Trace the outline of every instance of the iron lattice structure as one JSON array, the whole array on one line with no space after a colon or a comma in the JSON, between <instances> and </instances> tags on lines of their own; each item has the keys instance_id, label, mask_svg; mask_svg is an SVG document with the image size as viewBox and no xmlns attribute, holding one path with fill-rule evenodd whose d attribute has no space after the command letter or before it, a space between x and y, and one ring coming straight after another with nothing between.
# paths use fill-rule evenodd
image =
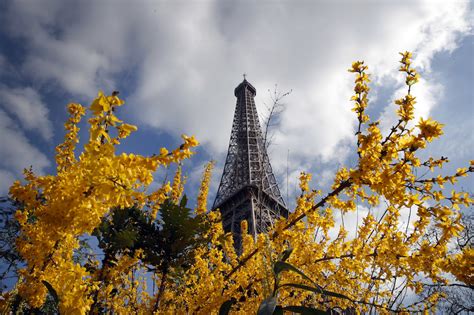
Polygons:
<instances>
[{"instance_id":1,"label":"iron lattice structure","mask_svg":"<svg viewBox=\"0 0 474 315\"><path fill-rule=\"evenodd\" d=\"M258 233L267 232L275 220L281 216L288 218L288 211L282 197L272 170L262 134L254 99L257 90L245 79L234 91L237 100L227 157L218 191L212 209L220 209L225 232L233 232L235 248L241 249L241 220L247 220L249 227L249 231L255 238Z\"/></svg>"}]
</instances>

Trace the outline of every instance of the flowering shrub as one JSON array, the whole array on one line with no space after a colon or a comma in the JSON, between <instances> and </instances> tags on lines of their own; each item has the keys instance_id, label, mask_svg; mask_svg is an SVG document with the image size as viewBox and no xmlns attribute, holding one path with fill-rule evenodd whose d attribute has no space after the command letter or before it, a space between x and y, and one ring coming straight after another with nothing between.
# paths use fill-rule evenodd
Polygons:
<instances>
[{"instance_id":1,"label":"flowering shrub","mask_svg":"<svg viewBox=\"0 0 474 315\"><path fill-rule=\"evenodd\" d=\"M87 109L78 104L67 105L70 117L65 126L67 132L64 142L57 147L55 175L39 176L26 169L24 182L14 182L9 194L23 206L15 214L21 228L16 247L26 263L15 288L4 296L3 307L10 308L18 293L25 308L40 308L51 295L63 314L106 313L140 313L207 314L220 312L261 313L313 310L353 310L365 312L375 308L378 312L432 310L441 296L435 293L410 305L400 303L407 290L419 293L427 281L446 284L453 278L472 286L474 251L467 245L461 252L449 253L449 245L462 229L460 208L473 205L469 195L454 188L450 194L445 187L474 171L474 162L452 174L428 177L420 175L436 171L449 161L445 158L420 160L419 153L432 141L442 135L442 124L428 118L413 124L416 99L411 90L420 77L411 65L411 53L402 53L401 70L406 77L407 94L396 102L398 119L387 135L383 135L376 121L371 121L366 112L369 92L367 66L361 61L353 63L349 71L355 74L354 111L357 116L357 166L352 169L342 168L337 171L331 191L324 193L310 188L311 174L302 173L300 179L301 194L289 219L280 219L268 233L258 235L256 239L247 233L247 222L242 223L243 251L237 256L230 233L223 232L219 211L208 212L206 203L212 165L206 166L194 213L173 211L200 218L208 225L198 236L207 240L186 253L192 263L183 267L168 264L166 274L148 259L144 249L115 251L106 263L97 257L80 262L74 259L82 236L90 235L106 221L113 225L113 209L138 209L146 222L158 220L164 207L183 206L183 182L180 166L172 183L166 182L153 191L148 191L155 171L190 158L197 143L194 137L183 136L183 143L173 151L162 147L159 154L148 157L135 154L116 154L116 147L137 128L123 122L115 115L115 109L124 104L116 93L107 96L100 93L90 106L89 139L80 155L74 153L78 141L78 125ZM339 226L337 237L330 239L329 230L335 226L334 212L354 212L358 204L382 207L384 214L377 219L369 212L357 228L357 237L350 238L344 226ZM438 229L440 237L432 240L425 235L428 228ZM409 210L411 218L407 224L400 221L400 211Z\"/></svg>"}]
</instances>

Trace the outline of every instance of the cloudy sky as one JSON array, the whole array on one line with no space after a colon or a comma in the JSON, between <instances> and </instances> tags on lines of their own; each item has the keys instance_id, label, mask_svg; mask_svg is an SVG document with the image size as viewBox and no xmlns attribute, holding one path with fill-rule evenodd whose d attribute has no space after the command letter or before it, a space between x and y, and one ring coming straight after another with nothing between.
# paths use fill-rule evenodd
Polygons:
<instances>
[{"instance_id":1,"label":"cloudy sky","mask_svg":"<svg viewBox=\"0 0 474 315\"><path fill-rule=\"evenodd\" d=\"M404 92L402 75L397 70L400 51L414 51L415 64L424 79L412 90L418 101L417 116L431 117L446 124L444 138L431 146L430 151L450 158L454 168L468 163L474 156L473 36L471 3L464 1L259 1L112 1L0 1L0 194L4 195L12 181L20 177L23 168L31 165L39 173L54 173L54 148L64 136L62 125L66 117L65 105L73 101L88 105L99 89L109 92L119 90L127 105L119 110L120 117L139 126L139 131L125 142L120 150L148 154L156 153L161 146L177 146L181 133L194 134L202 144L196 157L185 165L191 187L196 185L204 163L212 158L218 162L210 198L215 194L227 148L235 105L233 90L240 82L244 73L257 90L257 107L262 114L270 100L268 91L277 84L280 92L293 91L284 101L285 108L274 131L274 141L269 153L282 193L286 195L286 176L288 167L290 200L294 194L295 180L301 169L315 173L314 186L327 186L335 167L353 163L355 120L350 101L352 77L347 70L353 60L365 60L372 74L370 114L387 128L394 118L393 99ZM473 180L461 183L473 191Z\"/></svg>"}]
</instances>

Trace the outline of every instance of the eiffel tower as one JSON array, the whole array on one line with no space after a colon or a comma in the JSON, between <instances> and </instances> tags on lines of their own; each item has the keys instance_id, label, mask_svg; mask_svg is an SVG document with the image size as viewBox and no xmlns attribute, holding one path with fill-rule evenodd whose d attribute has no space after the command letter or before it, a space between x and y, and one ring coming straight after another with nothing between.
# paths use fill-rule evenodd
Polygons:
<instances>
[{"instance_id":1,"label":"eiffel tower","mask_svg":"<svg viewBox=\"0 0 474 315\"><path fill-rule=\"evenodd\" d=\"M255 238L257 234L268 231L275 220L281 216L288 218L288 211L279 189L271 167L264 141L255 104L256 89L246 80L244 74L244 80L234 89L234 94L237 98L236 106L227 157L217 194L212 209L220 209L223 222L224 231L233 233L235 247L239 252L241 248L241 230L240 225L242 220L247 220L250 234Z\"/></svg>"}]
</instances>

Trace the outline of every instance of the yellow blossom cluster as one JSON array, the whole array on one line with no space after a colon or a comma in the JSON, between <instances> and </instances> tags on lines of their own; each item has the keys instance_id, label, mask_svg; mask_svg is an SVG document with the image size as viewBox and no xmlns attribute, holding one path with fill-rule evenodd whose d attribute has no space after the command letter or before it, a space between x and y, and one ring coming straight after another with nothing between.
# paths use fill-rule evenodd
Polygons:
<instances>
[{"instance_id":1,"label":"yellow blossom cluster","mask_svg":"<svg viewBox=\"0 0 474 315\"><path fill-rule=\"evenodd\" d=\"M212 170L214 166L214 162L210 161L205 167L205 168L198 195L197 200L196 214L202 214L206 213L207 209L207 198L209 191L209 187L211 179L212 171Z\"/></svg>"},{"instance_id":2,"label":"yellow blossom cluster","mask_svg":"<svg viewBox=\"0 0 474 315\"><path fill-rule=\"evenodd\" d=\"M311 181L312 175L304 172L301 172L299 179L300 181L300 188L302 192L306 192L309 191L309 182Z\"/></svg>"},{"instance_id":3,"label":"yellow blossom cluster","mask_svg":"<svg viewBox=\"0 0 474 315\"><path fill-rule=\"evenodd\" d=\"M472 197L454 187L449 193L445 185L454 185L458 179L474 171L474 161L467 167L458 169L454 174L442 175L439 170L448 161L446 157L421 159L419 153L430 142L442 135L442 124L430 119L422 119L413 125L415 100L410 91L420 78L411 65L411 53L405 52L402 56L400 71L404 73L408 92L403 98L396 100L398 120L386 135L381 131L377 121L371 121L367 114L369 83L368 67L361 61L355 62L349 71L355 73L354 107L359 123L357 129L357 164L350 168L342 167L337 171L330 191L325 193L310 188L311 174L302 172L300 176L301 193L289 217L277 220L271 230L256 237L249 233L247 221L241 221L242 249L237 253L232 235L223 231L219 210L206 213L212 163L206 165L194 215L204 215L210 227L203 236L208 242L196 247L192 253L193 264L184 270L170 270L170 274L181 274L173 279L156 276L151 280L167 289L160 292L147 288L145 276L147 270L140 253L122 256L113 264L100 265L92 261L93 268L73 262L73 254L79 245L79 237L90 234L112 208L136 206L156 218L162 203L169 198L177 203L183 192L182 170L179 165L172 183L167 182L151 193L145 193L157 167L180 162L192 154L191 149L199 143L192 137L183 136L184 143L175 150L162 149L158 155L147 157L131 154L115 155L115 145L136 128L118 120L113 109L123 104L116 94L107 97L101 93L91 106L90 139L76 160L74 151L77 140L77 125L85 110L80 105L70 104L70 119L66 124L67 133L65 143L58 147L56 175L38 176L29 170L25 171L25 182L15 182L10 191L11 195L23 204L15 216L22 227L17 246L26 264L16 288L32 307L42 306L50 285L57 293L61 312L83 314L90 311L99 302L113 313L217 314L222 304L231 302L231 313L243 314L254 313L262 302L273 294L281 307L302 306L324 310L353 310L358 313L376 312L382 314L393 312L433 311L441 295L435 293L410 305L400 304L401 298L409 289L419 293L423 288L423 281L448 283L450 273L459 281L473 286L472 247L456 253L449 252L449 244L463 229L460 219L460 208L473 205ZM338 224L350 212L358 211L360 205L370 210L360 218L355 237L344 224ZM276 277L274 266L287 251L286 261L300 272L281 272ZM111 138L112 128L116 129L117 137ZM430 229L436 231L436 237L430 237ZM317 287L313 291L302 288Z\"/></svg>"},{"instance_id":4,"label":"yellow blossom cluster","mask_svg":"<svg viewBox=\"0 0 474 315\"><path fill-rule=\"evenodd\" d=\"M297 305L314 307L323 310L354 309L361 313L375 310L379 313L423 311L434 310L441 295L436 293L410 305L400 304L400 297L410 289L419 292L425 282L448 283L445 273L452 273L457 280L472 285L472 247L454 255L448 251L449 243L462 229L459 208L472 206L473 201L468 194L454 190L449 196L443 185L448 182L454 184L458 179L474 171L473 165L456 170L456 174L424 178L425 171L437 172L447 160L430 158L422 163L416 152L426 147L427 143L442 135L442 125L430 119L422 120L413 128L408 127L414 116L415 98L410 93L419 76L411 66L411 53L402 53L401 71L405 72L408 92L404 98L397 100L399 120L384 137L376 122L370 122L366 112L369 79L363 62L355 62L349 71L356 73L354 102L359 124L357 136L359 158L357 166L350 169L342 168L337 172L331 192L321 197L319 191L309 189L310 174L300 173L301 196L297 200L296 208L289 218L279 220L268 234L259 234L256 240L247 232L247 222L241 224L243 252L236 256L230 235L223 233L220 223L213 225L213 240L209 246L199 251L197 263L189 271L185 286L176 288L180 296L168 301L177 310L202 314L214 313L223 302L235 300L231 310L244 314L255 312L261 302L269 296L274 282L271 263L276 261L281 253L291 247L293 251L288 261L302 271L321 287L345 297L328 296L286 286L278 291L278 303L283 306ZM361 219L355 238L348 237L348 232L342 224L334 237L329 232L336 227L335 210L341 215L356 210L358 203L379 208L381 212L376 216L370 212ZM279 282L309 284L307 280L294 273L284 273ZM427 230L434 227L439 238L428 238ZM402 213L408 216L408 223L402 218Z\"/></svg>"},{"instance_id":5,"label":"yellow blossom cluster","mask_svg":"<svg viewBox=\"0 0 474 315\"><path fill-rule=\"evenodd\" d=\"M183 144L171 152L164 148L156 155L149 157L124 153L117 155L114 147L136 127L124 123L115 116L116 108L124 103L117 95L105 96L101 91L90 107L93 116L89 119L90 131L90 138L77 158L74 151L78 142L78 124L86 109L78 104L69 104L68 109L70 117L65 126L67 131L64 142L57 147L57 175L39 176L26 169L24 182L16 181L10 189L10 195L22 205L15 215L21 226L21 233L17 241L17 249L27 264L20 273L21 277L18 285L18 291L31 307L39 307L44 303L48 289L44 283L48 283L59 297L59 308L61 312L67 314L71 313L84 314L90 309L100 284L97 280L99 271L91 272L73 259L74 252L79 248L79 237L91 233L100 223L102 218L108 214L110 210L116 207L129 207L133 205L156 212L160 205L169 194L179 194L166 183L155 191L147 194L145 188L153 182L153 173L161 166L167 167L172 163L178 163L192 155L192 148L198 144L194 137L183 136ZM110 135L114 130L118 133L114 139Z\"/></svg>"}]
</instances>

